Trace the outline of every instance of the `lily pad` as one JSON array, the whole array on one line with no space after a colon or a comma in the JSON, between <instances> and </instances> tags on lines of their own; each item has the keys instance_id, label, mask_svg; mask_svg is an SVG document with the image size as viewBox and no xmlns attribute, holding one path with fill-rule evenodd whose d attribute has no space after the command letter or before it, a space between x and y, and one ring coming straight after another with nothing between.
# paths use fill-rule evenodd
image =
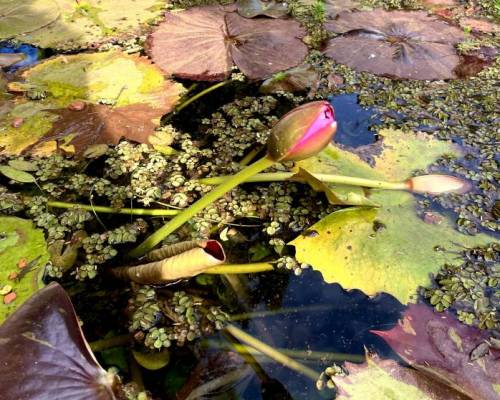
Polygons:
<instances>
[{"instance_id":1,"label":"lily pad","mask_svg":"<svg viewBox=\"0 0 500 400\"><path fill-rule=\"evenodd\" d=\"M398 355L417 370L458 390L469 398L480 400L497 399L500 395L500 385L499 350L491 348L479 357L474 357L474 352L481 344L486 344L487 334L479 329L462 324L449 312L438 313L424 304L412 305L408 307L403 317L395 327L388 331L372 331L384 339Z\"/></svg>"},{"instance_id":2,"label":"lily pad","mask_svg":"<svg viewBox=\"0 0 500 400\"><path fill-rule=\"evenodd\" d=\"M444 263L452 264L458 262L452 251L465 246L470 247L491 242L493 238L484 234L470 236L459 233L448 219L444 218L440 224L430 224L423 221L415 212L416 200L413 194L403 191L371 190L368 199L380 205L380 208L348 208L334 212L311 227L318 235L300 236L290 243L296 247L296 256L299 262L310 264L315 269L321 271L326 282L337 282L347 289L357 288L369 295L385 292L390 293L404 304L414 299L418 287L430 285L429 273L436 273ZM443 154L460 154L459 148L447 142L435 140L424 134L405 133L401 131L383 130L378 133L383 137L382 144L377 143L365 147L373 154L372 166L353 153L330 146L317 156L296 164L310 173L321 173L338 174L373 179L400 181L409 177L413 171L423 169ZM438 251L441 247L448 251ZM347 192L350 187L343 187ZM313 250L322 248L321 252Z\"/></svg>"},{"instance_id":3,"label":"lily pad","mask_svg":"<svg viewBox=\"0 0 500 400\"><path fill-rule=\"evenodd\" d=\"M0 376L0 385L4 399L67 399L82 400L86 399L105 400L117 399L113 391L116 382L114 376L103 369L97 362L82 334L79 323L69 297L59 284L53 282L35 294L0 326L0 357L2 361L2 372Z\"/></svg>"},{"instance_id":4,"label":"lily pad","mask_svg":"<svg viewBox=\"0 0 500 400\"><path fill-rule=\"evenodd\" d=\"M42 286L41 280L42 270L49 259L49 254L47 250L43 232L39 229L35 229L31 221L22 219L15 217L0 217L0 286L8 285L12 286L12 292L16 293L16 298L13 302L6 304L0 300L0 323L11 314L28 298L37 290ZM32 265L25 266L30 270L20 270L18 266L21 259ZM12 272L18 275L17 279L13 279Z\"/></svg>"},{"instance_id":5,"label":"lily pad","mask_svg":"<svg viewBox=\"0 0 500 400\"><path fill-rule=\"evenodd\" d=\"M366 363L362 364L346 363L345 367L349 373L346 377L334 377L338 390L337 400L394 400L398 399L413 400L437 400L441 399L452 400L468 400L469 398L438 381L431 379L424 374L413 369L405 367L390 359L382 360L378 356L368 354Z\"/></svg>"},{"instance_id":6,"label":"lily pad","mask_svg":"<svg viewBox=\"0 0 500 400\"><path fill-rule=\"evenodd\" d=\"M31 0L27 6L19 7L19 1L7 1L7 4L16 5L16 22L15 29L0 32L4 38L14 37L20 41L44 48L71 49L84 48L119 38L135 37L148 29L148 24L160 17L165 6L165 2L161 0L119 0L87 0L83 1L65 0Z\"/></svg>"},{"instance_id":7,"label":"lily pad","mask_svg":"<svg viewBox=\"0 0 500 400\"><path fill-rule=\"evenodd\" d=\"M0 143L4 153L17 154L29 148L34 152L42 153L51 152L56 148L55 139L60 141L66 138L66 151L83 152L87 146L97 143L115 144L122 136L141 142L146 142L149 135L153 133L163 115L171 111L183 92L183 86L165 78L159 69L144 57L127 55L120 52L111 51L99 53L85 53L69 56L59 56L44 62L24 72L22 76L25 81L9 86L32 97L32 93L38 93L42 100L29 100L25 97L17 97L12 100L12 109L0 123L1 128ZM15 119L22 119L23 123L16 127L12 125ZM39 142L43 142L43 147L38 146Z\"/></svg>"},{"instance_id":8,"label":"lily pad","mask_svg":"<svg viewBox=\"0 0 500 400\"><path fill-rule=\"evenodd\" d=\"M234 63L249 79L264 79L279 71L285 70L300 64L307 54L307 46L300 40L307 34L297 21L260 18L246 19L227 8L217 7L195 7L185 11L168 13L164 21L150 36L148 40L147 51L155 63L167 74L194 80L221 80L228 77Z\"/></svg>"},{"instance_id":9,"label":"lily pad","mask_svg":"<svg viewBox=\"0 0 500 400\"><path fill-rule=\"evenodd\" d=\"M237 3L237 10L240 15L246 18L253 18L257 16L261 15L273 18L278 18L286 16L288 13L288 4L284 1L278 1L272 0L268 1L256 0L239 0Z\"/></svg>"},{"instance_id":10,"label":"lily pad","mask_svg":"<svg viewBox=\"0 0 500 400\"><path fill-rule=\"evenodd\" d=\"M365 71L380 75L405 79L430 80L452 79L456 78L455 69L461 61L454 46L464 39L464 34L462 30L422 11L387 11L378 9L373 11L347 12L339 14L338 18L324 24L327 30L340 35L329 40L324 53L339 63L345 64L359 71Z\"/></svg>"}]
</instances>

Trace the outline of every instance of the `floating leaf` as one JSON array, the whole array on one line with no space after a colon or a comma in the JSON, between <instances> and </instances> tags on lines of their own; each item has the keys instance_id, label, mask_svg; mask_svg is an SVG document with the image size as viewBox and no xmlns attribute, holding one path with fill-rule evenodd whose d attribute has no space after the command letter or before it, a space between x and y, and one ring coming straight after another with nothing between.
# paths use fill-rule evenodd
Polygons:
<instances>
[{"instance_id":1,"label":"floating leaf","mask_svg":"<svg viewBox=\"0 0 500 400\"><path fill-rule=\"evenodd\" d=\"M286 16L288 13L288 4L284 1L278 1L272 0L268 1L256 0L239 0L237 3L237 10L238 14L246 18L253 18L257 16L261 15L273 18L278 18Z\"/></svg>"},{"instance_id":2,"label":"floating leaf","mask_svg":"<svg viewBox=\"0 0 500 400\"><path fill-rule=\"evenodd\" d=\"M348 13L341 13L337 19L325 24L328 31L342 35L330 39L324 53L339 63L345 64L359 71L366 71L379 75L407 79L430 80L451 79L456 77L454 70L461 62L454 46L464 39L464 33L460 28L452 26L422 11L395 11L376 10Z\"/></svg>"},{"instance_id":3,"label":"floating leaf","mask_svg":"<svg viewBox=\"0 0 500 400\"><path fill-rule=\"evenodd\" d=\"M49 24L54 21L59 17L60 13L59 7L55 0L25 0L21 1L15 0L0 0L0 39L7 39L29 32L33 31Z\"/></svg>"},{"instance_id":4,"label":"floating leaf","mask_svg":"<svg viewBox=\"0 0 500 400\"><path fill-rule=\"evenodd\" d=\"M45 153L56 150L55 138L61 141L68 151L83 152L88 145L96 143L115 144L122 136L134 140L146 143L148 137L158 125L161 116L171 111L183 92L182 85L166 80L160 70L144 57L127 55L120 52L112 51L99 53L85 53L69 56L59 56L41 63L23 73L24 82L16 84L16 90L40 94L43 100L31 101L21 97L12 100L12 109L0 122L0 127L3 131L0 137L0 147L4 153L18 154L30 147L32 152ZM23 118L23 123L17 127L13 126L13 121L17 118ZM38 146L41 139L43 146Z\"/></svg>"},{"instance_id":5,"label":"floating leaf","mask_svg":"<svg viewBox=\"0 0 500 400\"><path fill-rule=\"evenodd\" d=\"M22 1L23 6L19 8L19 1L3 0L7 7L16 7L15 22L0 23L1 27L10 23L11 29L0 29L0 35L4 38L14 37L20 41L36 45L43 48L72 49L92 46L115 39L133 37L141 34L147 29L149 23L160 17L165 6L165 2L161 0L119 0L88 0L84 1L64 0L40 0ZM4 15L4 10L0 9L0 15Z\"/></svg>"},{"instance_id":6,"label":"floating leaf","mask_svg":"<svg viewBox=\"0 0 500 400\"><path fill-rule=\"evenodd\" d=\"M8 178L17 182L24 183L35 183L36 179L30 174L24 171L16 169L10 166L2 165L0 165L0 173Z\"/></svg>"},{"instance_id":7,"label":"floating leaf","mask_svg":"<svg viewBox=\"0 0 500 400\"><path fill-rule=\"evenodd\" d=\"M260 88L260 92L265 94L279 92L277 91L296 92L303 91L309 88L316 89L319 84L319 75L315 68L310 65L307 64L300 66L283 72L279 72L263 82Z\"/></svg>"},{"instance_id":8,"label":"floating leaf","mask_svg":"<svg viewBox=\"0 0 500 400\"><path fill-rule=\"evenodd\" d=\"M8 316L41 286L41 278L43 266L48 262L49 256L42 231L34 228L31 221L13 217L0 217L0 282L4 284L8 283L17 297L15 301L7 305L0 301L0 324ZM32 264L19 280L9 280L9 275L13 272L19 272L18 264L21 258L23 258Z\"/></svg>"},{"instance_id":9,"label":"floating leaf","mask_svg":"<svg viewBox=\"0 0 500 400\"><path fill-rule=\"evenodd\" d=\"M2 361L2 372L0 376L0 385L4 399L38 399L111 400L116 398L112 388L116 384L115 377L100 367L83 336L78 320L70 300L63 288L58 283L52 283L36 293L0 326L0 357Z\"/></svg>"},{"instance_id":10,"label":"floating leaf","mask_svg":"<svg viewBox=\"0 0 500 400\"><path fill-rule=\"evenodd\" d=\"M500 351L492 349L475 360L470 359L474 350L485 341L488 336L484 331L462 324L449 312L438 313L425 304L412 304L407 309L403 317L395 327L388 331L371 331L383 338L395 352L413 367L431 377L452 387L473 399L482 400L498 399L500 395Z\"/></svg>"},{"instance_id":11,"label":"floating leaf","mask_svg":"<svg viewBox=\"0 0 500 400\"><path fill-rule=\"evenodd\" d=\"M145 368L149 370L156 370L160 369L164 367L169 364L170 358L170 353L167 348L161 351L150 352L146 353L132 350L133 355L138 364Z\"/></svg>"},{"instance_id":12,"label":"floating leaf","mask_svg":"<svg viewBox=\"0 0 500 400\"><path fill-rule=\"evenodd\" d=\"M453 389L413 369L404 367L393 360L381 360L378 356L368 354L366 363L358 364L346 362L345 367L348 371L349 375L334 378L338 391L337 400L395 400L399 399L410 400L466 400L470 399Z\"/></svg>"},{"instance_id":13,"label":"floating leaf","mask_svg":"<svg viewBox=\"0 0 500 400\"><path fill-rule=\"evenodd\" d=\"M300 39L305 36L305 30L294 20L245 19L227 8L217 7L195 7L182 12L168 13L164 22L149 36L147 51L153 60L165 73L192 80L220 80L228 77L233 63L237 65L243 73L251 79L263 79L279 71L286 70L299 64L307 54L307 47Z\"/></svg>"},{"instance_id":14,"label":"floating leaf","mask_svg":"<svg viewBox=\"0 0 500 400\"><path fill-rule=\"evenodd\" d=\"M436 273L444 263L456 263L457 259L451 251L437 251L438 246L452 251L464 246L470 247L490 242L492 238L484 234L470 236L459 233L452 222L444 218L442 223L438 225L425 223L416 213L414 195L403 191L372 190L368 198L381 206L377 208L349 208L334 212L309 228L319 233L313 237L300 236L290 243L295 246L297 259L322 272L325 282L339 282L346 289L357 288L369 295L385 292L390 293L403 303L410 301L419 286L430 285L429 274ZM436 140L424 134L405 133L401 131L383 130L378 133L383 137L382 143L366 146L373 154L372 166L353 153L330 146L317 156L298 162L297 166L305 169L310 173L329 173L373 179L400 181L410 176L413 171L423 169L443 154L459 154L459 149L450 143ZM313 251L321 247L321 252Z\"/></svg>"},{"instance_id":15,"label":"floating leaf","mask_svg":"<svg viewBox=\"0 0 500 400\"><path fill-rule=\"evenodd\" d=\"M25 160L17 159L13 159L8 162L9 166L18 170L30 172L34 172L38 170L38 169L37 165L31 162Z\"/></svg>"}]
</instances>

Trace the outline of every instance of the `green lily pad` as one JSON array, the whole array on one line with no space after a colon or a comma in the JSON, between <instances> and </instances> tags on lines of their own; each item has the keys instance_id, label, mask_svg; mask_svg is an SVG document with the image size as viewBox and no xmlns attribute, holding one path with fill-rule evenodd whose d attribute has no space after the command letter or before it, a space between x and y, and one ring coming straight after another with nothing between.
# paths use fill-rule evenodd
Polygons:
<instances>
[{"instance_id":1,"label":"green lily pad","mask_svg":"<svg viewBox=\"0 0 500 400\"><path fill-rule=\"evenodd\" d=\"M140 142L146 142L149 135L153 133L163 115L171 111L184 91L183 86L165 78L159 69L146 58L115 51L88 53L66 56L59 56L45 61L24 72L22 76L25 81L8 84L10 89L19 92L25 92L28 97L39 96L41 100L30 100L25 97L16 97L10 101L11 109L0 121L0 147L5 154L19 154L27 149L38 154L46 154L56 150L55 140L67 139L65 152L83 152L88 145L99 143L116 144L122 136ZM43 137L43 147L38 143ZM22 120L20 124L13 123Z\"/></svg>"},{"instance_id":2,"label":"green lily pad","mask_svg":"<svg viewBox=\"0 0 500 400\"><path fill-rule=\"evenodd\" d=\"M325 280L330 283L337 282L347 289L357 288L369 295L385 292L389 293L405 304L415 298L416 290L419 286L427 286L430 282L429 274L437 272L444 263L457 263L454 251L464 246L470 247L491 242L493 238L484 234L469 236L459 233L452 222L443 217L439 224L426 223L415 213L416 200L413 194L403 191L371 190L368 198L378 204L380 208L348 208L334 212L311 227L318 235L301 235L290 243L296 248L296 256L299 262L311 264L314 269L321 271ZM373 167L355 154L331 146L317 156L296 164L311 173L324 173L339 174L372 179L400 181L408 178L413 171L423 169L445 153L460 155L459 148L447 142L435 140L424 134L405 133L401 131L384 130L378 133L384 138L382 144L371 145ZM441 247L447 251L438 251Z\"/></svg>"},{"instance_id":3,"label":"green lily pad","mask_svg":"<svg viewBox=\"0 0 500 400\"><path fill-rule=\"evenodd\" d=\"M141 34L148 28L150 24L161 17L166 4L164 0L119 0L87 0L83 1L65 0L30 0L26 6L19 7L20 1L2 0L0 7L12 9L16 5L15 23L11 22L11 28L0 29L0 35L4 38L14 37L21 41L45 48L69 49L84 48L115 39L133 37ZM6 21L0 20L0 26L8 25ZM2 8L0 8L0 15L4 14Z\"/></svg>"},{"instance_id":4,"label":"green lily pad","mask_svg":"<svg viewBox=\"0 0 500 400\"><path fill-rule=\"evenodd\" d=\"M8 285L12 286L12 290L16 295L15 301L4 305L4 301L0 301L0 324L37 290L44 285L41 283L42 271L43 267L49 260L49 255L47 250L43 232L39 229L35 229L31 221L14 217L0 217L0 286ZM29 268L28 272L18 267L20 261L29 263L25 268ZM19 274L18 279L9 279L9 275L14 272Z\"/></svg>"}]
</instances>

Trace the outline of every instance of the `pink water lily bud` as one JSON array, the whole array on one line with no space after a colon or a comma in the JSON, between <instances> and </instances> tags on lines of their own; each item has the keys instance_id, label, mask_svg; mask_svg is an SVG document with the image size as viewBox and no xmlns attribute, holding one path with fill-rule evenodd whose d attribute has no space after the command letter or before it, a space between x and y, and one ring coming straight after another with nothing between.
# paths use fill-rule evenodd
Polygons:
<instances>
[{"instance_id":1,"label":"pink water lily bud","mask_svg":"<svg viewBox=\"0 0 500 400\"><path fill-rule=\"evenodd\" d=\"M406 181L409 190L413 192L433 194L448 193L465 193L470 190L471 186L469 182L463 179L454 176L434 174L436 175L424 175L411 178Z\"/></svg>"},{"instance_id":2,"label":"pink water lily bud","mask_svg":"<svg viewBox=\"0 0 500 400\"><path fill-rule=\"evenodd\" d=\"M276 162L283 161L296 161L304 159L316 154L326 147L336 133L337 125L333 107L326 101L315 101L300 106L292 110L283 116L273 128L267 144L268 158Z\"/></svg>"}]
</instances>

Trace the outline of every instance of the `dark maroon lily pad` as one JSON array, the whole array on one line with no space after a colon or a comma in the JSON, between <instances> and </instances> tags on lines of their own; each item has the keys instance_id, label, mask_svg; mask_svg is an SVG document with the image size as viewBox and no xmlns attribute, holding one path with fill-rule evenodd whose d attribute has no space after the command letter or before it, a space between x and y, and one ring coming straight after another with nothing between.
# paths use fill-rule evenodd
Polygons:
<instances>
[{"instance_id":1,"label":"dark maroon lily pad","mask_svg":"<svg viewBox=\"0 0 500 400\"><path fill-rule=\"evenodd\" d=\"M498 399L499 393L494 389L500 385L500 351L492 348L480 357L475 356L474 352L487 338L487 334L479 329L462 324L449 312L437 313L430 307L423 304L411 304L397 326L388 331L372 331L386 341L394 351L414 368L452 387L475 400L487 400Z\"/></svg>"},{"instance_id":2,"label":"dark maroon lily pad","mask_svg":"<svg viewBox=\"0 0 500 400\"><path fill-rule=\"evenodd\" d=\"M365 71L380 75L406 79L429 80L451 79L456 78L455 69L461 62L454 45L464 39L464 33L460 28L452 26L434 16L421 11L396 11L374 10L339 14L338 18L325 24L328 31L342 35L329 40L324 53L339 63L345 64L359 71Z\"/></svg>"},{"instance_id":3,"label":"dark maroon lily pad","mask_svg":"<svg viewBox=\"0 0 500 400\"><path fill-rule=\"evenodd\" d=\"M155 63L167 74L194 80L221 80L229 76L233 63L250 79L264 79L279 71L285 70L300 64L307 54L307 48L301 39L307 34L297 21L289 20L272 20L265 18L246 19L227 8L217 7L196 7L185 11L167 14L166 19L148 39L147 51Z\"/></svg>"},{"instance_id":4,"label":"dark maroon lily pad","mask_svg":"<svg viewBox=\"0 0 500 400\"><path fill-rule=\"evenodd\" d=\"M111 400L116 398L113 392L114 377L101 368L95 359L84 338L71 302L63 288L58 283L52 283L36 293L0 326L0 358L1 362L0 387L1 399L18 399L41 400L53 399L62 400Z\"/></svg>"},{"instance_id":5,"label":"dark maroon lily pad","mask_svg":"<svg viewBox=\"0 0 500 400\"><path fill-rule=\"evenodd\" d=\"M246 18L253 18L260 15L269 17L274 18L280 18L286 16L288 13L288 4L284 1L269 0L265 1L263 0L240 0L236 3L238 14Z\"/></svg>"}]
</instances>

